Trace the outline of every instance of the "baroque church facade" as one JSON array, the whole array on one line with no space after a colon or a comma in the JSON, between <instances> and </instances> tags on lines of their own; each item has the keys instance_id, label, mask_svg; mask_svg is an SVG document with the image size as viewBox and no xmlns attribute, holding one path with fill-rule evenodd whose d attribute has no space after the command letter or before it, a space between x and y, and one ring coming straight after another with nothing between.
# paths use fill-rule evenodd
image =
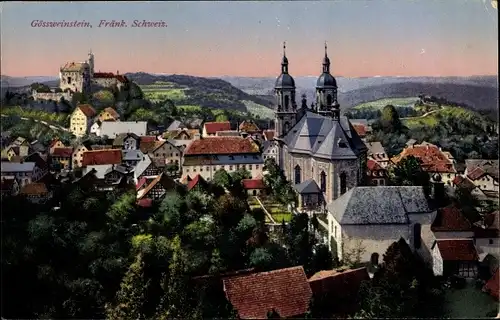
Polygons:
<instances>
[{"instance_id":1,"label":"baroque church facade","mask_svg":"<svg viewBox=\"0 0 500 320\"><path fill-rule=\"evenodd\" d=\"M304 94L299 107L296 101L296 91L295 82L289 71L289 64L284 45L284 49L281 67L281 73L275 83L275 96L276 100L275 117L275 139L278 144L278 163L299 195L299 207L315 207L320 204L324 205L336 199L353 187L364 184L367 158L367 147L358 135L349 120L344 116L340 116L340 108L337 98L337 86L336 79L330 74L330 61L325 44L325 55L323 59L322 72L317 81L316 88L316 101L309 107Z\"/></svg>"}]
</instances>

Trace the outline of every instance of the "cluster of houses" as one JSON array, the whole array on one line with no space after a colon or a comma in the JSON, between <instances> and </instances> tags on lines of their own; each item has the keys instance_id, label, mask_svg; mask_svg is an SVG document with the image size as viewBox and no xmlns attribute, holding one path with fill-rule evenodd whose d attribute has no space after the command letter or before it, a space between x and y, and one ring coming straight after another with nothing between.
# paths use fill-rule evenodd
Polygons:
<instances>
[{"instance_id":1,"label":"cluster of houses","mask_svg":"<svg viewBox=\"0 0 500 320\"><path fill-rule=\"evenodd\" d=\"M484 202L498 203L498 160L467 159L464 164L457 163L450 153L431 143L410 141L399 155L389 158L381 142L365 142L367 153L365 186L346 188L340 196L322 207L323 219L317 219L325 232L324 241L339 258L351 257L357 251L359 261L376 264L391 244L402 238L428 263L436 275L445 276L456 274L465 277L498 278L498 237L499 223L498 212L484 212L479 221L469 221L458 204L446 202L447 196L459 188L467 190ZM75 183L89 183L99 190L109 190L134 185L137 193L137 203L143 207L150 207L161 200L168 190L183 185L189 190L200 184L209 184L217 171L222 169L230 173L242 169L248 170L252 177L242 182L249 195L257 196L265 190L263 179L265 159L273 158L279 163L279 143L274 130L261 130L253 121L244 121L235 128L228 122L207 122L187 125L175 120L163 134L150 133L146 122L121 121L117 111L109 107L98 113L89 105L79 105L71 115L70 130L76 137L91 136L101 137L99 145L80 139L68 146L55 137L47 148L37 141L30 142L21 137L2 142L1 194L22 194L34 202L46 201L53 194L49 182L53 177ZM307 310L310 296L325 286L318 283L357 274L360 280L367 275L366 269L341 272L333 271L314 276L308 280L300 267L263 273L256 273L223 280L228 298L243 318L265 317L271 305L280 316L298 316ZM408 156L420 158L422 169L431 175L432 190L414 186L389 186L388 169ZM301 211L315 195L319 199L323 190L309 180L295 184L295 190L303 197L297 210ZM291 294L286 288L296 286L301 298L293 296L271 303L259 301L266 295L266 301L275 301L261 291L276 281L281 281L275 286ZM352 127L364 137L369 130L363 123ZM498 298L498 285L492 289L492 279L485 288ZM240 304L243 300L255 299L255 303ZM240 289L245 283L249 283L245 290Z\"/></svg>"}]
</instances>

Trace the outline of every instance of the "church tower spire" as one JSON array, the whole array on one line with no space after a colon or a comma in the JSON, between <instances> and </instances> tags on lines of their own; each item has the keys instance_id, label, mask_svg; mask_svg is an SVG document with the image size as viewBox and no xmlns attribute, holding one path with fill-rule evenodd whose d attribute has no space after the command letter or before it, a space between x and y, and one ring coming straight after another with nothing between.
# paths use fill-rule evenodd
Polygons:
<instances>
[{"instance_id":1,"label":"church tower spire","mask_svg":"<svg viewBox=\"0 0 500 320\"><path fill-rule=\"evenodd\" d=\"M94 54L92 53L92 49L90 49L88 55L88 61L90 72L90 77L93 78L94 74Z\"/></svg>"},{"instance_id":2,"label":"church tower spire","mask_svg":"<svg viewBox=\"0 0 500 320\"><path fill-rule=\"evenodd\" d=\"M276 100L275 119L275 126L276 136L281 137L287 134L290 129L294 126L297 120L297 114L296 91L295 82L293 78L289 73L289 63L286 54L286 42L283 42L283 55L281 63L281 74L277 79L275 85L275 96Z\"/></svg>"},{"instance_id":3,"label":"church tower spire","mask_svg":"<svg viewBox=\"0 0 500 320\"><path fill-rule=\"evenodd\" d=\"M330 59L328 57L327 48L327 44L325 40L325 55L323 61L323 73L330 73Z\"/></svg>"},{"instance_id":4,"label":"church tower spire","mask_svg":"<svg viewBox=\"0 0 500 320\"><path fill-rule=\"evenodd\" d=\"M322 64L323 67L322 72L317 81L316 88L316 105L318 113L324 116L331 117L335 117L338 113L336 108L338 108L337 97L337 85L336 80L330 73L330 60L328 56L328 49L326 41L325 44L325 52Z\"/></svg>"}]
</instances>

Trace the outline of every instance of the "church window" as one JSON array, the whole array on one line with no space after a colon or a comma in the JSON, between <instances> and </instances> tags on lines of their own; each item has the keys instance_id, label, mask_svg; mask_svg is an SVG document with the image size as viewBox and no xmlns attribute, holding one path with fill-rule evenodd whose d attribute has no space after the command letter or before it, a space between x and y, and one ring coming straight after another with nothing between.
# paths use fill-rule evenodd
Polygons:
<instances>
[{"instance_id":1,"label":"church window","mask_svg":"<svg viewBox=\"0 0 500 320\"><path fill-rule=\"evenodd\" d=\"M67 78L67 83L70 84L71 84L72 78L70 77Z\"/></svg>"},{"instance_id":2,"label":"church window","mask_svg":"<svg viewBox=\"0 0 500 320\"><path fill-rule=\"evenodd\" d=\"M289 130L290 125L289 122L285 122L284 125L284 132L282 133L286 134Z\"/></svg>"},{"instance_id":3,"label":"church window","mask_svg":"<svg viewBox=\"0 0 500 320\"><path fill-rule=\"evenodd\" d=\"M322 192L326 192L326 175L324 171L322 171L320 175L320 185L321 185L320 187Z\"/></svg>"},{"instance_id":4,"label":"church window","mask_svg":"<svg viewBox=\"0 0 500 320\"><path fill-rule=\"evenodd\" d=\"M285 104L285 110L288 110L289 106L289 96L287 95L285 95L285 102L284 100Z\"/></svg>"},{"instance_id":5,"label":"church window","mask_svg":"<svg viewBox=\"0 0 500 320\"><path fill-rule=\"evenodd\" d=\"M413 226L414 235L413 233L414 239L414 247L415 249L419 249L421 246L421 224L417 223Z\"/></svg>"},{"instance_id":6,"label":"church window","mask_svg":"<svg viewBox=\"0 0 500 320\"><path fill-rule=\"evenodd\" d=\"M346 175L345 172L342 172L340 175L340 193L343 194L347 191L346 179Z\"/></svg>"},{"instance_id":7,"label":"church window","mask_svg":"<svg viewBox=\"0 0 500 320\"><path fill-rule=\"evenodd\" d=\"M332 103L332 97L329 93L327 96L327 106L330 106Z\"/></svg>"},{"instance_id":8,"label":"church window","mask_svg":"<svg viewBox=\"0 0 500 320\"><path fill-rule=\"evenodd\" d=\"M295 168L295 184L297 184L301 183L301 169L299 165L298 164Z\"/></svg>"}]
</instances>

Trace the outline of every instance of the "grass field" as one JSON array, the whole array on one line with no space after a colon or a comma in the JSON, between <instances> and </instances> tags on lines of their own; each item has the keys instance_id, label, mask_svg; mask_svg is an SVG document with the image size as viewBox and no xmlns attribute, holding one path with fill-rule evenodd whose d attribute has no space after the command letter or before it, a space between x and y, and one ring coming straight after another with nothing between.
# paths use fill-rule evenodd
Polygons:
<instances>
[{"instance_id":1,"label":"grass field","mask_svg":"<svg viewBox=\"0 0 500 320\"><path fill-rule=\"evenodd\" d=\"M408 97L404 98L389 98L372 101L363 103L354 107L353 109L381 109L388 105L392 105L396 107L403 107L412 106L420 99L417 97Z\"/></svg>"},{"instance_id":2,"label":"grass field","mask_svg":"<svg viewBox=\"0 0 500 320\"><path fill-rule=\"evenodd\" d=\"M149 88L140 87L144 94L145 98L154 101L162 101L168 99L175 101L179 101L186 98L185 94L184 89L180 88L157 87L145 86Z\"/></svg>"},{"instance_id":3,"label":"grass field","mask_svg":"<svg viewBox=\"0 0 500 320\"><path fill-rule=\"evenodd\" d=\"M201 106L197 105L181 105L177 106L178 109L186 111L199 111L201 110Z\"/></svg>"},{"instance_id":4,"label":"grass field","mask_svg":"<svg viewBox=\"0 0 500 320\"><path fill-rule=\"evenodd\" d=\"M63 125L65 122L68 116L67 114L59 114L38 110L28 109L24 109L19 106L14 107L5 107L1 108L1 114L6 115L14 115L25 118L29 118L40 121L44 121L48 123Z\"/></svg>"},{"instance_id":5,"label":"grass field","mask_svg":"<svg viewBox=\"0 0 500 320\"><path fill-rule=\"evenodd\" d=\"M262 119L266 118L269 119L273 119L274 117L274 111L262 105L256 103L252 101L245 100L241 101L244 103L246 107L248 112L253 115L257 115Z\"/></svg>"},{"instance_id":6,"label":"grass field","mask_svg":"<svg viewBox=\"0 0 500 320\"><path fill-rule=\"evenodd\" d=\"M469 282L464 289L447 289L445 295L445 317L453 319L454 318L467 318L471 319L476 318L484 318L488 312L498 307L498 303L496 303L491 296L481 291L481 289L475 287L474 282Z\"/></svg>"},{"instance_id":7,"label":"grass field","mask_svg":"<svg viewBox=\"0 0 500 320\"><path fill-rule=\"evenodd\" d=\"M440 122L440 118L460 118L468 120L479 119L480 115L472 111L463 108L455 107L443 106L443 108L439 110L427 115L423 117L417 117L410 119L406 119L402 120L404 124L410 128L422 126L433 127L437 126Z\"/></svg>"},{"instance_id":8,"label":"grass field","mask_svg":"<svg viewBox=\"0 0 500 320\"><path fill-rule=\"evenodd\" d=\"M272 216L276 223L280 223L284 220L286 222L290 222L292 217L292 213L289 212L286 207L281 204L275 202L269 201L264 201L263 203L266 209L271 215Z\"/></svg>"}]
</instances>

